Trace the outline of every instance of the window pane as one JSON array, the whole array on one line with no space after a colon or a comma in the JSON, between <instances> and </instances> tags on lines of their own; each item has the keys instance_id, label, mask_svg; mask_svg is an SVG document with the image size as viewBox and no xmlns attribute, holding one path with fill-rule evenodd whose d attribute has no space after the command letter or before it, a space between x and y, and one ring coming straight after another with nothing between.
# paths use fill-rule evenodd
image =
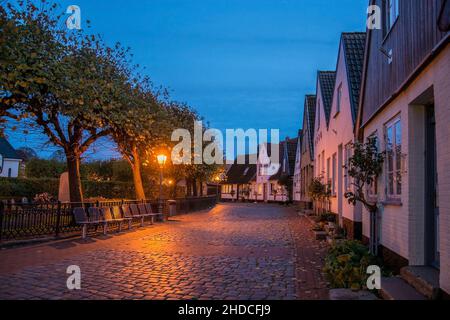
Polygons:
<instances>
[{"instance_id":1,"label":"window pane","mask_svg":"<svg viewBox=\"0 0 450 320\"><path fill-rule=\"evenodd\" d=\"M394 193L394 175L393 173L389 173L388 176L388 191L389 195L393 195Z\"/></svg>"},{"instance_id":2,"label":"window pane","mask_svg":"<svg viewBox=\"0 0 450 320\"><path fill-rule=\"evenodd\" d=\"M402 193L402 180L401 173L402 172L398 171L396 177L396 189L397 189L396 191L397 195L401 195Z\"/></svg>"}]
</instances>

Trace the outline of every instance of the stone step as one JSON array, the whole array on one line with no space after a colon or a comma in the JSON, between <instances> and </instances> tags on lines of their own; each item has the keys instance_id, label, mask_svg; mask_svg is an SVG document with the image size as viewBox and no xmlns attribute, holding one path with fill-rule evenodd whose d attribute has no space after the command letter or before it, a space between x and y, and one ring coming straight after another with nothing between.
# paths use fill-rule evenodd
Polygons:
<instances>
[{"instance_id":1,"label":"stone step","mask_svg":"<svg viewBox=\"0 0 450 320\"><path fill-rule=\"evenodd\" d=\"M380 296L385 300L427 300L426 297L417 292L415 289L399 277L391 277L389 278L383 277L381 281L381 288L379 291Z\"/></svg>"},{"instance_id":2,"label":"stone step","mask_svg":"<svg viewBox=\"0 0 450 320\"><path fill-rule=\"evenodd\" d=\"M435 300L439 298L440 289L439 288L439 271L431 267L421 266L409 266L401 269L401 278L405 281L428 299Z\"/></svg>"}]
</instances>

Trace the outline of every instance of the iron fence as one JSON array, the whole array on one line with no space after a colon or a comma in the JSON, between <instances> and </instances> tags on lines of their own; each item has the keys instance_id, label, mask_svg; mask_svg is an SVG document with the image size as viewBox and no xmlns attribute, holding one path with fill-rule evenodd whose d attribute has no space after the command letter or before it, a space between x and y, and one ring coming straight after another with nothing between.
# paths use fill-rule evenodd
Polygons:
<instances>
[{"instance_id":1,"label":"iron fence","mask_svg":"<svg viewBox=\"0 0 450 320\"><path fill-rule=\"evenodd\" d=\"M81 227L74 222L73 209L79 207L89 208L90 207L111 207L129 204L150 203L154 212L159 212L159 201L143 201L119 200L117 201L103 201L79 203L61 203L61 202L46 204L12 203L5 203L0 200L0 242L14 240L24 240L32 238L51 237L57 238L64 234L77 233L81 231ZM184 214L196 211L203 210L213 207L218 200L215 196L204 197L176 199L176 210L178 214ZM163 200L163 213L168 213L168 204L166 200Z\"/></svg>"}]
</instances>

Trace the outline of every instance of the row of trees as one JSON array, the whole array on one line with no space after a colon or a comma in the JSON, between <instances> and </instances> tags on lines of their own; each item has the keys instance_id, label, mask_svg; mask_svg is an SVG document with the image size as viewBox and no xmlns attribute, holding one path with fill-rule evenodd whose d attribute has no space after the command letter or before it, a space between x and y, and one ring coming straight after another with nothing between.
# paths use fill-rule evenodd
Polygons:
<instances>
[{"instance_id":1,"label":"row of trees","mask_svg":"<svg viewBox=\"0 0 450 320\"><path fill-rule=\"evenodd\" d=\"M155 167L155 154L161 151L168 153L171 147L170 136L174 128L193 129L194 120L199 120L199 115L189 106L172 101L165 90L153 86L149 78L142 74L142 69L133 63L130 50L118 44L112 47L105 44L99 36L65 28L63 21L63 10L56 4L50 4L43 0L19 0L16 5L9 2L0 8L0 127L9 118L20 122L29 130L36 130L44 134L50 142L64 151L68 169L71 202L83 202L83 195L80 176L80 163L82 155L98 140L104 137L110 137L132 169L137 199L145 199L141 173L142 166ZM200 179L206 179L218 168L202 165L194 166L185 165L170 169L175 180L187 179L194 182Z\"/></svg>"}]
</instances>

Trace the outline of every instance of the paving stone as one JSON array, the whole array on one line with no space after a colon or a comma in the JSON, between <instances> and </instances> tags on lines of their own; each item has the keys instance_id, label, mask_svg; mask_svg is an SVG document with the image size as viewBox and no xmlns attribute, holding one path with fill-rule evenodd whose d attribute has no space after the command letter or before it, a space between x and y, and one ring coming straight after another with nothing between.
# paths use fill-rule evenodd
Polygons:
<instances>
[{"instance_id":1,"label":"paving stone","mask_svg":"<svg viewBox=\"0 0 450 320\"><path fill-rule=\"evenodd\" d=\"M325 245L315 240L308 220L298 217L293 210L271 205L239 204L219 205L210 212L204 212L177 217L177 222L170 222L123 233L119 236L113 235L106 240L95 238L85 243L68 240L31 247L5 250L0 250L0 299L115 299L152 299L157 300L178 299L326 299L328 295L327 284L322 273L323 259L326 249ZM71 291L66 288L66 268L71 265L80 265L82 289Z\"/></svg>"}]
</instances>

